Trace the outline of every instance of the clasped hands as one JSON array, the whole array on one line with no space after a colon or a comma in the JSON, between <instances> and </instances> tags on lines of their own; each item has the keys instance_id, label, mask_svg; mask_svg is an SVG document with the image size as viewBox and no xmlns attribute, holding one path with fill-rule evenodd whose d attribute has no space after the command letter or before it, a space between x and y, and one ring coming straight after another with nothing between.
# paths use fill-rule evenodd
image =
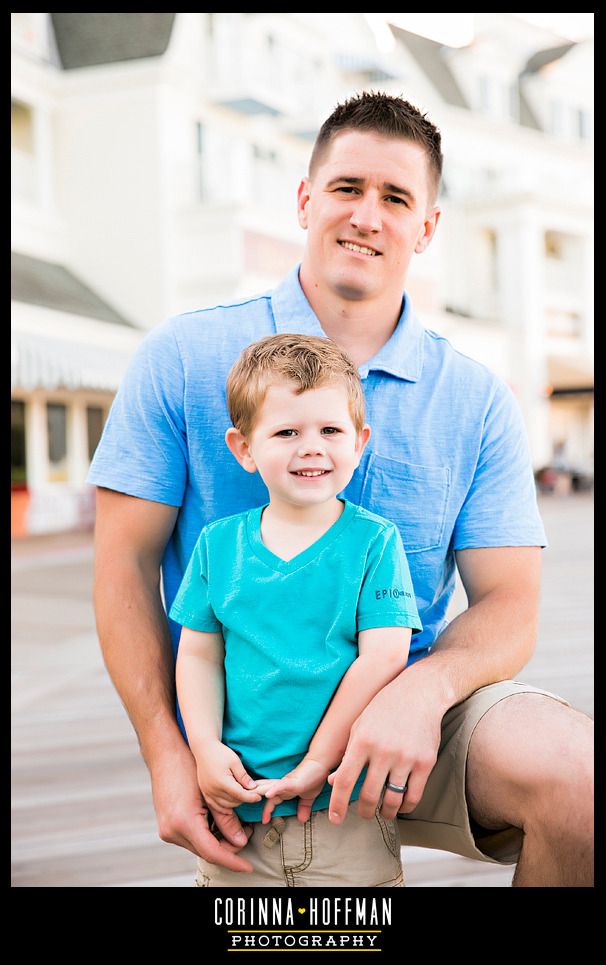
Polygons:
<instances>
[{"instance_id":1,"label":"clasped hands","mask_svg":"<svg viewBox=\"0 0 606 965\"><path fill-rule=\"evenodd\" d=\"M321 762L306 756L294 769L279 779L260 779L256 781L248 774L237 754L227 746L218 741L204 747L204 754L197 763L198 782L207 805L214 814L225 814L243 803L255 803L266 797L261 823L268 823L276 806L286 800L298 797L297 817L302 823L310 818L313 802L325 785L331 768Z\"/></svg>"}]
</instances>

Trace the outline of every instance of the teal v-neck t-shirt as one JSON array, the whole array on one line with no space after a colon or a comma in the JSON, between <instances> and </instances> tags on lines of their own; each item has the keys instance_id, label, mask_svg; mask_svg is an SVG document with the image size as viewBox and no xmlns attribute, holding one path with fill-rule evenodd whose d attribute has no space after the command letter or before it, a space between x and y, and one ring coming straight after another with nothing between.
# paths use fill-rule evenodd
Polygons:
<instances>
[{"instance_id":1,"label":"teal v-neck t-shirt","mask_svg":"<svg viewBox=\"0 0 606 965\"><path fill-rule=\"evenodd\" d=\"M287 562L263 545L260 527L263 506L208 524L200 534L169 615L180 625L203 632L222 631L225 645L225 704L222 740L238 754L252 778L281 778L301 761L341 679L358 654L356 634L369 628L399 626L422 631L409 571L399 532L393 523L344 499L342 514L320 539ZM245 821L260 821L264 803L239 805L236 812ZM314 802L314 809L326 808L332 791L328 783ZM273 814L296 814L296 799L278 805ZM355 801L364 778L362 774L351 796Z\"/></svg>"}]
</instances>

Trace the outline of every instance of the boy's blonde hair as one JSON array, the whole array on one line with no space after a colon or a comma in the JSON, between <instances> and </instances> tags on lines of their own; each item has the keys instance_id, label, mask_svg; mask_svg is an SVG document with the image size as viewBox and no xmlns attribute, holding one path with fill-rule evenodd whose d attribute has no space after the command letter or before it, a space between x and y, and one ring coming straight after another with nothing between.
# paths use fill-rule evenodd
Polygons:
<instances>
[{"instance_id":1,"label":"boy's blonde hair","mask_svg":"<svg viewBox=\"0 0 606 965\"><path fill-rule=\"evenodd\" d=\"M282 381L295 382L297 394L337 381L343 384L348 394L350 411L356 431L360 432L365 423L365 410L364 395L359 374L355 365L335 343L327 338L286 333L266 337L248 346L240 355L230 370L226 383L227 403L233 426L246 437L252 432L258 411L262 405L269 386Z\"/></svg>"}]
</instances>

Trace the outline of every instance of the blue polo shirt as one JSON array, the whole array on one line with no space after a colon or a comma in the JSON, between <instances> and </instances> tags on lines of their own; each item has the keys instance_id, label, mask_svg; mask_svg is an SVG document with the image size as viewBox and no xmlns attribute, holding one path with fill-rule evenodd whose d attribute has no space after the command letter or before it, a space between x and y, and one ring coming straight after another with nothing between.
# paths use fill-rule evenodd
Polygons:
<instances>
[{"instance_id":1,"label":"blue polo shirt","mask_svg":"<svg viewBox=\"0 0 606 965\"><path fill-rule=\"evenodd\" d=\"M413 313L410 297L403 295L401 315L393 335L373 358L360 367L372 436L354 476L342 496L394 522L399 528L410 569L423 631L412 638L409 662L424 657L446 625L445 614L455 586L455 551L475 547L547 545L538 511L533 474L521 412L511 390L483 365L458 352L443 336L423 328ZM163 559L163 586L167 612L172 604L201 529L210 522L267 503L269 495L260 477L244 471L228 451L223 437L230 424L225 392L226 374L242 349L262 337L279 332L325 335L299 283L298 266L274 289L251 298L175 316L149 332L133 358L116 396L89 473L89 483L181 508ZM175 653L180 633L179 625L169 620Z\"/></svg>"}]
</instances>

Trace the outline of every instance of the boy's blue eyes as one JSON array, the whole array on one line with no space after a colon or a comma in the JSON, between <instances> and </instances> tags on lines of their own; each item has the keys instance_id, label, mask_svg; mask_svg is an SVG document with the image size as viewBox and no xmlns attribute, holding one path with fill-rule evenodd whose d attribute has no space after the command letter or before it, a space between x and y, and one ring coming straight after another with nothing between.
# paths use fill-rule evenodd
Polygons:
<instances>
[{"instance_id":1,"label":"boy's blue eyes","mask_svg":"<svg viewBox=\"0 0 606 965\"><path fill-rule=\"evenodd\" d=\"M294 435L296 435L297 430L291 429L285 429L277 432L275 436L290 438ZM322 432L329 435L336 434L340 432L339 428L329 426L322 429Z\"/></svg>"}]
</instances>

